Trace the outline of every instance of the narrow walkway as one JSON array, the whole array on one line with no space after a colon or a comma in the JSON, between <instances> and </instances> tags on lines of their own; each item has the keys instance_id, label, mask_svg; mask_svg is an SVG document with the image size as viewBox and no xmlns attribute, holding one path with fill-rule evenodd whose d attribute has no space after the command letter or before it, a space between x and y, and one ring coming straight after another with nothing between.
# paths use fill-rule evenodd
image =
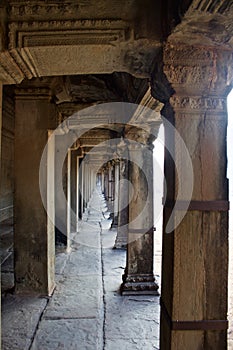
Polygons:
<instances>
[{"instance_id":1,"label":"narrow walkway","mask_svg":"<svg viewBox=\"0 0 233 350\"><path fill-rule=\"evenodd\" d=\"M110 229L110 221L103 196L96 190L93 194L83 220L80 225L79 233L73 234L71 253L59 253L56 260L56 275L57 285L52 298L37 298L8 295L4 297L2 309L3 350L56 350L60 349L71 350L142 350L159 349L159 298L152 296L121 296L118 291L125 265L125 251L112 249L115 239L116 232Z\"/></svg>"}]
</instances>

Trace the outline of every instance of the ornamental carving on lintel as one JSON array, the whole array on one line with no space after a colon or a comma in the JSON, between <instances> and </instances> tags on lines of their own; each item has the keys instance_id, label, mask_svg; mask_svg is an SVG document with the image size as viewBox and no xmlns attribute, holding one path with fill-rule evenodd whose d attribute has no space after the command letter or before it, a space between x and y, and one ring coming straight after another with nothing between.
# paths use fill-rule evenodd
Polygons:
<instances>
[{"instance_id":1,"label":"ornamental carving on lintel","mask_svg":"<svg viewBox=\"0 0 233 350\"><path fill-rule=\"evenodd\" d=\"M121 20L100 19L98 20L62 20L58 20L22 22L11 22L9 25L9 49L37 46L71 45L94 44L108 44L117 41L123 41L128 40L129 36L133 36L132 31L127 23Z\"/></svg>"}]
</instances>

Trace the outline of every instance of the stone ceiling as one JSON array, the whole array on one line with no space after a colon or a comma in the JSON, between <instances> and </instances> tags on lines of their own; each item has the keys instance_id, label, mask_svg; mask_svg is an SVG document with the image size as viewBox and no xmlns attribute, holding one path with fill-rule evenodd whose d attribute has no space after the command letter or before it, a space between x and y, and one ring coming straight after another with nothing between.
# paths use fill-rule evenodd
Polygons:
<instances>
[{"instance_id":1,"label":"stone ceiling","mask_svg":"<svg viewBox=\"0 0 233 350\"><path fill-rule=\"evenodd\" d=\"M115 0L42 0L37 1L13 0L2 0L0 4L0 80L5 84L18 84L34 86L49 86L60 113L64 118L85 107L105 102L129 102L138 103L142 101L156 106L156 102L144 97L148 92L149 83L156 74L156 67L162 67L162 47L164 42L205 45L221 47L231 51L233 47L233 0L127 0L123 1ZM152 82L152 90L158 86Z\"/></svg>"}]
</instances>

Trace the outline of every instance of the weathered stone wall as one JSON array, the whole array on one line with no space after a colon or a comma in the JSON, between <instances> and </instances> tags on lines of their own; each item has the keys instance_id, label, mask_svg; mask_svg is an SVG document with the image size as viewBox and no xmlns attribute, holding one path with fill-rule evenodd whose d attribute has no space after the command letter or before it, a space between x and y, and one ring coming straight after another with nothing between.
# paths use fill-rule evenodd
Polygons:
<instances>
[{"instance_id":1,"label":"weathered stone wall","mask_svg":"<svg viewBox=\"0 0 233 350\"><path fill-rule=\"evenodd\" d=\"M9 89L5 88L3 91L3 104L2 127L2 142L1 165L1 171L0 194L0 222L4 220L8 219L13 216L13 199L14 183L13 179L14 175L14 169L13 165L14 155L14 98L12 93Z\"/></svg>"}]
</instances>

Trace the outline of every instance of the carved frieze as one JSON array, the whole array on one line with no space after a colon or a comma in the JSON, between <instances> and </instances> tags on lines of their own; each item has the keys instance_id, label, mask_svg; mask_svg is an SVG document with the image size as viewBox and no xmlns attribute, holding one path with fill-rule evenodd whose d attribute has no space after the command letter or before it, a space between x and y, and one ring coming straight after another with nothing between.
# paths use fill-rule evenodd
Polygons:
<instances>
[{"instance_id":1,"label":"carved frieze","mask_svg":"<svg viewBox=\"0 0 233 350\"><path fill-rule=\"evenodd\" d=\"M189 84L202 85L203 83L204 82L211 81L211 80L213 76L213 71L212 66L197 66L199 65L191 66L185 66L175 65L177 66L170 65L166 65L164 69L165 74L166 74L169 81L173 84Z\"/></svg>"},{"instance_id":2,"label":"carved frieze","mask_svg":"<svg viewBox=\"0 0 233 350\"><path fill-rule=\"evenodd\" d=\"M128 36L128 30L129 32L128 24L120 20L114 20L104 19L100 20L52 20L48 21L16 22L9 23L9 49L18 48L41 46L68 45L97 44L103 44L110 43L114 41L124 41Z\"/></svg>"},{"instance_id":3,"label":"carved frieze","mask_svg":"<svg viewBox=\"0 0 233 350\"><path fill-rule=\"evenodd\" d=\"M208 64L214 59L215 53L213 49L199 46L185 45L178 45L178 44L175 46L171 44L169 46L169 44L165 46L164 51L164 59L167 65L168 64L175 64L173 63L178 62L181 64L189 65L193 65L195 61L195 65L204 65Z\"/></svg>"},{"instance_id":4,"label":"carved frieze","mask_svg":"<svg viewBox=\"0 0 233 350\"><path fill-rule=\"evenodd\" d=\"M175 109L186 109L195 111L202 110L209 110L219 112L226 112L226 99L217 97L197 97L179 96L175 95L170 98L170 102Z\"/></svg>"},{"instance_id":5,"label":"carved frieze","mask_svg":"<svg viewBox=\"0 0 233 350\"><path fill-rule=\"evenodd\" d=\"M15 88L15 93L16 99L35 99L36 96L36 99L50 99L52 98L51 93L51 89L48 87L19 87L19 86Z\"/></svg>"},{"instance_id":6,"label":"carved frieze","mask_svg":"<svg viewBox=\"0 0 233 350\"><path fill-rule=\"evenodd\" d=\"M65 3L57 3L39 2L35 2L31 1L30 3L26 3L12 2L9 12L11 18L16 18L15 17L19 18L32 17L33 15L33 18L38 17L43 17L43 18L47 17L51 17L51 13L54 16L71 16L76 12L79 10L79 4L73 3L75 4Z\"/></svg>"}]
</instances>

